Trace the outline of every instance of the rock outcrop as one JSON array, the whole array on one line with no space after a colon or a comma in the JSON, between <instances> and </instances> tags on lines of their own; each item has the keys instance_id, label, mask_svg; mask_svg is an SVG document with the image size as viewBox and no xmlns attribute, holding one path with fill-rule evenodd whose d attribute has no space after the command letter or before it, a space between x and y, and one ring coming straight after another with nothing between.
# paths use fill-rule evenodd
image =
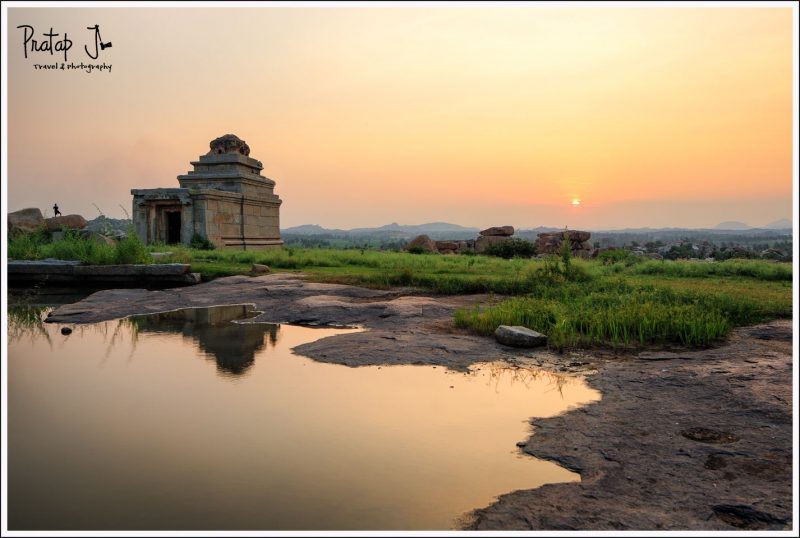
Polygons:
<instances>
[{"instance_id":1,"label":"rock outcrop","mask_svg":"<svg viewBox=\"0 0 800 538\"><path fill-rule=\"evenodd\" d=\"M437 246L436 242L432 240L429 236L423 234L416 237L407 244L405 248L408 251L423 250L421 251L434 253L438 252Z\"/></svg>"},{"instance_id":2,"label":"rock outcrop","mask_svg":"<svg viewBox=\"0 0 800 538\"><path fill-rule=\"evenodd\" d=\"M51 232L63 230L61 228L81 229L86 228L88 223L85 218L80 215L74 214L68 215L49 218L45 220L46 229Z\"/></svg>"},{"instance_id":3,"label":"rock outcrop","mask_svg":"<svg viewBox=\"0 0 800 538\"><path fill-rule=\"evenodd\" d=\"M501 226L499 227L491 227L486 229L479 232L480 236L498 236L505 237L512 236L515 232L514 226Z\"/></svg>"},{"instance_id":4,"label":"rock outcrop","mask_svg":"<svg viewBox=\"0 0 800 538\"><path fill-rule=\"evenodd\" d=\"M503 242L509 239L511 236L489 235L481 235L475 242L475 252L482 253L486 251L486 249L495 244Z\"/></svg>"},{"instance_id":5,"label":"rock outcrop","mask_svg":"<svg viewBox=\"0 0 800 538\"><path fill-rule=\"evenodd\" d=\"M515 231L513 226L500 226L498 227L491 227L481 231L477 239L463 240L439 240L435 241L426 235L419 235L410 241L405 248L408 252L412 250L443 254L461 254L470 252L481 253L485 251L491 245L507 240L513 235Z\"/></svg>"},{"instance_id":6,"label":"rock outcrop","mask_svg":"<svg viewBox=\"0 0 800 538\"><path fill-rule=\"evenodd\" d=\"M575 230L563 230L565 231L539 233L537 241L535 243L538 254L559 254L566 235L569 239L571 252L573 256L584 258L591 258L596 257L598 251L591 246L588 242L591 236L591 232Z\"/></svg>"},{"instance_id":7,"label":"rock outcrop","mask_svg":"<svg viewBox=\"0 0 800 538\"><path fill-rule=\"evenodd\" d=\"M37 208L28 208L9 213L7 219L8 230L10 233L33 232L43 225L44 219L41 211Z\"/></svg>"},{"instance_id":8,"label":"rock outcrop","mask_svg":"<svg viewBox=\"0 0 800 538\"><path fill-rule=\"evenodd\" d=\"M435 241L436 248L439 253L444 254L454 254L458 251L459 243L455 241Z\"/></svg>"}]
</instances>

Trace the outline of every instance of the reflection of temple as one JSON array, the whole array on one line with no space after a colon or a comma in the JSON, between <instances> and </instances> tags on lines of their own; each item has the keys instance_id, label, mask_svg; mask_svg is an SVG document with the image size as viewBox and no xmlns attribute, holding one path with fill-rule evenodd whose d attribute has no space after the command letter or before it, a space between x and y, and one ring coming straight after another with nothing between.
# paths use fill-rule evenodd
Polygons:
<instances>
[{"instance_id":1,"label":"reflection of temple","mask_svg":"<svg viewBox=\"0 0 800 538\"><path fill-rule=\"evenodd\" d=\"M279 325L260 323L232 323L233 320L242 320L253 316L252 307L248 305L235 305L204 308L192 308L145 316L137 316L130 318L139 333L179 333L196 341L201 350L215 359L219 370L233 374L242 374L253 364L256 353L265 347L265 333L271 346L275 346L278 338Z\"/></svg>"}]
</instances>

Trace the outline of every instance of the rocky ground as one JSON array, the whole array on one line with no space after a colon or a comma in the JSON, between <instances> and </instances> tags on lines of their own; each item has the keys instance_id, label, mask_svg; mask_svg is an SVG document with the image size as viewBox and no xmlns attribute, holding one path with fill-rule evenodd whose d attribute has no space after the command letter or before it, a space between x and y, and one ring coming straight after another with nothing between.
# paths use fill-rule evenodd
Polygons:
<instances>
[{"instance_id":1,"label":"rocky ground","mask_svg":"<svg viewBox=\"0 0 800 538\"><path fill-rule=\"evenodd\" d=\"M603 393L601 401L549 419L533 420L534 434L519 449L534 456L557 462L581 475L581 483L553 484L503 495L491 506L476 510L466 525L476 530L495 529L792 529L792 324L788 319L736 330L724 345L703 351L652 350L635 355L621 355L598 351L563 354L507 348L490 339L467 335L454 329L450 320L456 307L487 300L483 296L429 297L411 295L410 290L385 291L330 284L308 283L296 275L275 274L258 277L234 276L191 287L157 291L137 290L102 290L75 304L61 306L50 314L48 322L85 323L187 307L252 303L262 312L254 321L333 325L360 325L370 330L326 338L295 348L298 353L322 361L355 366L371 364L434 364L462 370L475 362L501 360L559 370L589 373L589 384Z\"/></svg>"}]
</instances>

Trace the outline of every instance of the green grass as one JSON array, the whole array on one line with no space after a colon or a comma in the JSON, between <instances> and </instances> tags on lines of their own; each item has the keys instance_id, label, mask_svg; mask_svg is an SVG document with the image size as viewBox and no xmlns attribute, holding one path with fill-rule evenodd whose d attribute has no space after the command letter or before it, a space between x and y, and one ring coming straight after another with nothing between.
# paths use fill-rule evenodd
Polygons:
<instances>
[{"instance_id":1,"label":"green grass","mask_svg":"<svg viewBox=\"0 0 800 538\"><path fill-rule=\"evenodd\" d=\"M90 265L131 264L152 263L152 259L146 248L134 233L129 233L126 238L116 242L112 245L98 242L89 238L82 237L78 232L71 230L66 231L63 239L54 242L46 231L41 230L34 233L17 235L8 238L8 255L10 259L29 260L51 258L67 260L77 260Z\"/></svg>"},{"instance_id":2,"label":"green grass","mask_svg":"<svg viewBox=\"0 0 800 538\"><path fill-rule=\"evenodd\" d=\"M570 259L568 277L563 274L564 262L460 255L448 256L365 250L305 249L290 248L258 251L202 250L173 245L151 245L146 250L174 253L162 261L188 263L207 280L235 274L249 274L253 262L270 266L273 271L303 271L311 280L383 288L406 286L417 288L423 293L444 294L490 293L510 297L496 304L457 310L455 324L478 334L490 335L499 324L522 325L549 335L549 345L556 349L597 345L621 347L655 344L678 344L688 346L706 346L726 336L734 327L792 315L792 265L760 260L732 260L718 262L659 261L628 258L619 261ZM40 245L35 238L9 241L9 256L18 258L71 256L67 259L96 260L117 260L121 254L81 244ZM141 254L135 244L131 256L138 258Z\"/></svg>"},{"instance_id":3,"label":"green grass","mask_svg":"<svg viewBox=\"0 0 800 538\"><path fill-rule=\"evenodd\" d=\"M719 262L658 261L637 259L619 263L570 259L571 277L563 278L555 261L520 259L507 260L485 256L446 256L357 250L295 249L246 252L179 250L175 253L209 278L223 275L248 273L252 263L267 264L274 270L303 271L313 280L383 288L410 286L427 293L450 294L492 293L512 297L494 305L460 309L455 314L455 325L488 336L501 324L522 325L547 334L550 346L556 349L597 345L623 347L657 344L678 344L686 346L706 346L726 336L733 327L792 315L792 265L756 260L731 260Z\"/></svg>"},{"instance_id":4,"label":"green grass","mask_svg":"<svg viewBox=\"0 0 800 538\"><path fill-rule=\"evenodd\" d=\"M791 285L784 285L782 293L759 297L752 294L737 294L737 290L759 284L743 280L725 291L657 284L616 277L600 278L579 284L569 283L543 288L528 296L512 298L493 306L459 309L455 315L455 325L489 336L500 325L521 325L548 335L548 345L559 350L571 347L601 345L624 347L651 344L678 344L692 347L709 345L727 335L731 328L791 315Z\"/></svg>"},{"instance_id":5,"label":"green grass","mask_svg":"<svg viewBox=\"0 0 800 538\"><path fill-rule=\"evenodd\" d=\"M705 278L738 276L751 277L758 280L779 281L792 281L792 265L785 263L771 263L759 260L728 260L714 263L682 261L663 261L650 260L634 265L631 272L635 274L680 277L696 277Z\"/></svg>"}]
</instances>

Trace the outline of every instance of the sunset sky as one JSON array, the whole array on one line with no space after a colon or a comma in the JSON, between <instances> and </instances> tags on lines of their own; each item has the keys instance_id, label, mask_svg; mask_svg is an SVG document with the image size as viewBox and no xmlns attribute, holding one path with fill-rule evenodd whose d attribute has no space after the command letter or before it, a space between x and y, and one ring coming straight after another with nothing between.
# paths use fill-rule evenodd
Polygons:
<instances>
[{"instance_id":1,"label":"sunset sky","mask_svg":"<svg viewBox=\"0 0 800 538\"><path fill-rule=\"evenodd\" d=\"M47 208L58 202L62 212L97 217L96 203L108 216L122 217L131 204L130 188L177 187L177 179L217 136L232 132L246 141L283 200L281 227L313 223L337 228L444 221L465 225L564 226L594 229L651 226L707 227L731 219L757 225L792 216L792 12L789 8L565 7L518 6L509 8L284 8L8 9L8 209ZM73 39L69 61L86 61L87 26L99 24L103 40L114 44L96 60L112 64L112 72L36 71L32 64L56 61L47 52L24 53L22 24L33 26L39 40L50 28Z\"/></svg>"}]
</instances>

